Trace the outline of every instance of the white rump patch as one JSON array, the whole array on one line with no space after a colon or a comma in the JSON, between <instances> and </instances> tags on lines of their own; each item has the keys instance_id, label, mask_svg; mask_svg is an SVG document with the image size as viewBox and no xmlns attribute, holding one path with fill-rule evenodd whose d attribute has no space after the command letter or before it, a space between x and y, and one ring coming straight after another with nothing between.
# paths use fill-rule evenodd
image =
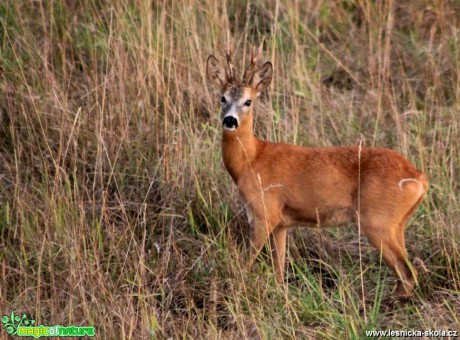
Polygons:
<instances>
[{"instance_id":1,"label":"white rump patch","mask_svg":"<svg viewBox=\"0 0 460 340\"><path fill-rule=\"evenodd\" d=\"M403 179L400 181L399 182L399 187L402 192L403 189L403 184L406 182L413 182L417 183L419 182L415 179L411 178L407 179Z\"/></svg>"}]
</instances>

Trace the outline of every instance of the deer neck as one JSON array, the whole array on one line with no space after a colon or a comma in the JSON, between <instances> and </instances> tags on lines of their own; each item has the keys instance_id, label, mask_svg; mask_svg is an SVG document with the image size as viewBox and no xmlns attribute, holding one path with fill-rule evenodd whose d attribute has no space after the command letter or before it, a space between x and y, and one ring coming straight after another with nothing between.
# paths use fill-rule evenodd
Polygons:
<instances>
[{"instance_id":1,"label":"deer neck","mask_svg":"<svg viewBox=\"0 0 460 340\"><path fill-rule=\"evenodd\" d=\"M253 127L253 115L251 111L249 115L235 131L231 131L223 130L222 147L222 151L224 163L227 170L235 182L236 184L240 175L244 170L257 156L260 147L261 141L254 136Z\"/></svg>"}]
</instances>

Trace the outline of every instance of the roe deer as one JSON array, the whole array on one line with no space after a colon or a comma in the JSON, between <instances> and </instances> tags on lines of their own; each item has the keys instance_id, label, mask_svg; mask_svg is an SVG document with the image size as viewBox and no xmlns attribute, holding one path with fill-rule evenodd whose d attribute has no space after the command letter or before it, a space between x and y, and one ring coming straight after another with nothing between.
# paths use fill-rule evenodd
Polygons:
<instances>
[{"instance_id":1,"label":"roe deer","mask_svg":"<svg viewBox=\"0 0 460 340\"><path fill-rule=\"evenodd\" d=\"M336 147L310 148L286 144L262 141L253 135L253 109L256 99L270 84L272 77L272 64L261 60L261 46L257 52L252 51L250 63L241 80L237 79L229 50L226 55L226 64L221 64L215 56L211 55L207 58L206 72L208 78L221 92L223 134L222 139L222 153L225 166L238 188L241 198L245 201L250 227L250 241L251 247L248 264L249 268L270 236L277 282L282 283L285 261L287 228L291 226L313 224L323 226L359 223L361 231L381 253L388 266L394 271L398 280L395 295L402 297L411 297L416 281L416 273L408 259L405 246L404 229L406 222L426 195L428 184L427 176L416 168L401 155L391 149L368 147Z\"/></svg>"}]
</instances>

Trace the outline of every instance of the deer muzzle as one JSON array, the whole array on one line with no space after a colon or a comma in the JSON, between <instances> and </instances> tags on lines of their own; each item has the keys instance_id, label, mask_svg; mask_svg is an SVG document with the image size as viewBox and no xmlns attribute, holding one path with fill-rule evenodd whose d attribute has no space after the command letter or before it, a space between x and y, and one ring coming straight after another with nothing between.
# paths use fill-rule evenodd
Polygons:
<instances>
[{"instance_id":1,"label":"deer muzzle","mask_svg":"<svg viewBox=\"0 0 460 340\"><path fill-rule=\"evenodd\" d=\"M222 123L223 123L224 130L225 129L233 131L234 130L238 127L238 119L235 117L231 115L226 115L228 116L225 116Z\"/></svg>"}]
</instances>

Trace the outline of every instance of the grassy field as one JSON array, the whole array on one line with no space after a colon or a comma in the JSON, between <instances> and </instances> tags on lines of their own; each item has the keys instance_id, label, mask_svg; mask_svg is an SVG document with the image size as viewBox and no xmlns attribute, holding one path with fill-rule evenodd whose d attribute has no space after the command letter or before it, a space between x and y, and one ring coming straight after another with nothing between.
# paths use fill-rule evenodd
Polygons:
<instances>
[{"instance_id":1,"label":"grassy field","mask_svg":"<svg viewBox=\"0 0 460 340\"><path fill-rule=\"evenodd\" d=\"M45 325L96 325L97 338L349 338L363 338L366 330L460 329L460 1L382 1L213 1L209 0L108 2L95 0L71 1L27 1L5 0L0 5L0 309L3 315L18 311ZM223 167L220 146L221 131L219 97L205 79L205 61L210 53L220 54L227 45L227 31L235 50L235 62L239 70L247 63L250 49L264 40L264 56L274 64L274 78L268 94L262 95L257 107L255 134L263 139L309 146L367 145L392 148L403 154L430 177L429 195L408 224L406 239L409 255L419 273L419 284L411 302L394 302L391 291L396 282L387 267L353 226L326 230L297 229L288 236L287 284L277 288L266 251L251 272L245 272L239 259L244 249L248 224L234 185Z\"/></svg>"}]
</instances>

